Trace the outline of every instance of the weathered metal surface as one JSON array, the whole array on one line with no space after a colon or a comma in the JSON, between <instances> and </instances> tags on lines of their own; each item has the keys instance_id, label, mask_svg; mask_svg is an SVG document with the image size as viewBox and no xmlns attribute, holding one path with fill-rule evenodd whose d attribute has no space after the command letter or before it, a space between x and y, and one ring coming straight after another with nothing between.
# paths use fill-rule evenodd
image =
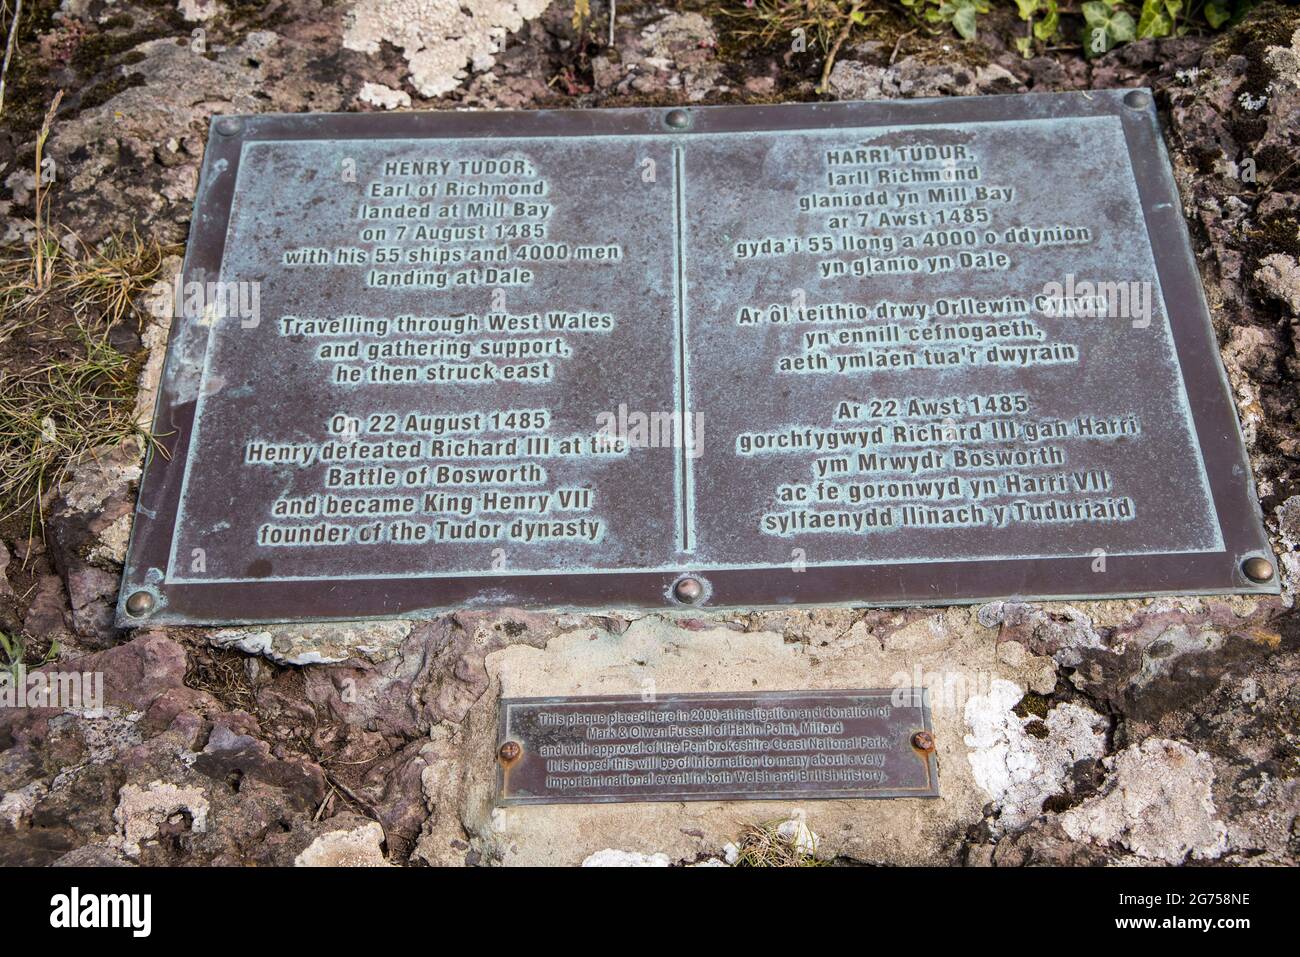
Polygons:
<instances>
[{"instance_id":1,"label":"weathered metal surface","mask_svg":"<svg viewBox=\"0 0 1300 957\"><path fill-rule=\"evenodd\" d=\"M215 127L208 147L155 426L163 450L146 468L119 609L121 621L228 622L421 614L463 604L556 607L962 602L991 598L1276 591L1277 585L1218 352L1151 101L1111 92L899 102L685 109L686 123L669 123L669 110L243 117Z\"/></svg>"},{"instance_id":2,"label":"weathered metal surface","mask_svg":"<svg viewBox=\"0 0 1300 957\"><path fill-rule=\"evenodd\" d=\"M937 797L939 792L928 701L919 689L671 695L647 700L637 697L541 698L503 699L500 704L500 744L497 756L498 803L505 805L669 801Z\"/></svg>"}]
</instances>

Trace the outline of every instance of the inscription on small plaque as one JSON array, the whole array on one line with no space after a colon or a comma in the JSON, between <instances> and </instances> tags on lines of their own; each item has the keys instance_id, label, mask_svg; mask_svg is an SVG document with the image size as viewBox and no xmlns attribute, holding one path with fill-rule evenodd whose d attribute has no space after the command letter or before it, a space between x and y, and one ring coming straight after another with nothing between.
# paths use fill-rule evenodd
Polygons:
<instances>
[{"instance_id":1,"label":"inscription on small plaque","mask_svg":"<svg viewBox=\"0 0 1300 957\"><path fill-rule=\"evenodd\" d=\"M583 803L653 801L938 797L938 784L929 709L921 691L906 689L671 695L647 701L637 697L502 699L497 793L501 804Z\"/></svg>"},{"instance_id":2,"label":"inscription on small plaque","mask_svg":"<svg viewBox=\"0 0 1300 957\"><path fill-rule=\"evenodd\" d=\"M687 123L666 123L667 110L242 117L217 122L208 148L155 427L162 450L148 464L124 579L122 621L210 622L421 614L470 602L556 607L968 601L1012 595L1045 597L1276 590L1275 576L1179 205L1149 98L1113 93L686 110Z\"/></svg>"}]
</instances>

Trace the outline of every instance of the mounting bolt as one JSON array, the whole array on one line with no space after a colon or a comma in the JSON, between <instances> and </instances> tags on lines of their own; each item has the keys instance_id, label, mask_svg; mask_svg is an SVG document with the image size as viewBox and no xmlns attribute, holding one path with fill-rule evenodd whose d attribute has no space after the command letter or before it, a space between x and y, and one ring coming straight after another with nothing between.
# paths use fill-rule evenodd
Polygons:
<instances>
[{"instance_id":1,"label":"mounting bolt","mask_svg":"<svg viewBox=\"0 0 1300 957\"><path fill-rule=\"evenodd\" d=\"M232 117L223 117L216 122L216 131L224 135L234 135L239 133L242 124L238 118Z\"/></svg>"},{"instance_id":2,"label":"mounting bolt","mask_svg":"<svg viewBox=\"0 0 1300 957\"><path fill-rule=\"evenodd\" d=\"M507 741L501 745L498 751L498 756L502 762L509 763L517 759L521 755L522 751L521 747L517 742L511 741Z\"/></svg>"},{"instance_id":3,"label":"mounting bolt","mask_svg":"<svg viewBox=\"0 0 1300 957\"><path fill-rule=\"evenodd\" d=\"M1135 109L1144 109L1149 106L1151 99L1150 95L1142 90L1134 90L1124 95L1123 102L1129 107Z\"/></svg>"},{"instance_id":4,"label":"mounting bolt","mask_svg":"<svg viewBox=\"0 0 1300 957\"><path fill-rule=\"evenodd\" d=\"M665 124L669 127L675 129L685 129L690 125L691 119L689 114L686 110L680 109L675 109L668 112L665 118Z\"/></svg>"},{"instance_id":5,"label":"mounting bolt","mask_svg":"<svg viewBox=\"0 0 1300 957\"><path fill-rule=\"evenodd\" d=\"M125 603L126 610L132 617L143 617L152 612L156 604L154 596L148 591L141 590L133 593L128 597Z\"/></svg>"},{"instance_id":6,"label":"mounting bolt","mask_svg":"<svg viewBox=\"0 0 1300 957\"><path fill-rule=\"evenodd\" d=\"M677 582L674 587L674 596L683 603L693 603L699 600L704 592L704 587L699 579L691 577L684 577Z\"/></svg>"},{"instance_id":7,"label":"mounting bolt","mask_svg":"<svg viewBox=\"0 0 1300 957\"><path fill-rule=\"evenodd\" d=\"M1247 559L1241 564L1242 571L1247 578L1256 583L1267 583L1273 579L1275 572L1272 564L1265 558L1256 556Z\"/></svg>"},{"instance_id":8,"label":"mounting bolt","mask_svg":"<svg viewBox=\"0 0 1300 957\"><path fill-rule=\"evenodd\" d=\"M911 740L912 746L918 750L926 752L934 750L935 743L933 734L928 731L918 731L912 735Z\"/></svg>"}]
</instances>

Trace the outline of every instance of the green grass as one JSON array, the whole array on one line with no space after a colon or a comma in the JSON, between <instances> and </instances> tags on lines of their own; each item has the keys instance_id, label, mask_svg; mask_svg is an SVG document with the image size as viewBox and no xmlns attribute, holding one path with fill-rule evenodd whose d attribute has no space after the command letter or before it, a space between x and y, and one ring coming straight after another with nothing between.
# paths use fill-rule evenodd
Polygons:
<instances>
[{"instance_id":1,"label":"green grass","mask_svg":"<svg viewBox=\"0 0 1300 957\"><path fill-rule=\"evenodd\" d=\"M28 646L28 639L19 633L11 637L0 631L0 681L6 680L16 687L18 679L18 670L20 666L39 667L57 659L59 652L59 646L56 640L42 653L35 653Z\"/></svg>"},{"instance_id":2,"label":"green grass","mask_svg":"<svg viewBox=\"0 0 1300 957\"><path fill-rule=\"evenodd\" d=\"M134 439L147 443L150 437L133 416L139 358L120 352L110 341L110 330L130 322L133 301L158 277L164 250L130 235L72 257L54 241L0 250L0 518L27 512L30 535L38 533L51 492L59 486L70 465L97 451ZM42 263L41 278L37 280L37 262Z\"/></svg>"}]
</instances>

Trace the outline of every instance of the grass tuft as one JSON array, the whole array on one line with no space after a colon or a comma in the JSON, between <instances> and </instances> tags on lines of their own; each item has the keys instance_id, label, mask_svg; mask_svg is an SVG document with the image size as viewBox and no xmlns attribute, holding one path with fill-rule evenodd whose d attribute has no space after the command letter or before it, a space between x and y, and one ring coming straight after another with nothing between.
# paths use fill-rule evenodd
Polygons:
<instances>
[{"instance_id":1,"label":"grass tuft","mask_svg":"<svg viewBox=\"0 0 1300 957\"><path fill-rule=\"evenodd\" d=\"M739 842L737 859L734 866L739 867L811 867L826 866L826 863L780 834L779 830L784 821L778 820L757 824L746 825Z\"/></svg>"},{"instance_id":2,"label":"grass tuft","mask_svg":"<svg viewBox=\"0 0 1300 957\"><path fill-rule=\"evenodd\" d=\"M0 518L26 511L29 515L29 534L34 536L43 522L49 493L61 483L69 466L97 450L137 439L144 445L152 440L134 417L134 402L139 363L130 351L117 348L111 334L128 327L133 301L157 279L166 250L135 235L119 237L74 257L46 234L31 245L0 248Z\"/></svg>"},{"instance_id":3,"label":"grass tuft","mask_svg":"<svg viewBox=\"0 0 1300 957\"><path fill-rule=\"evenodd\" d=\"M18 633L11 637L4 632L0 632L0 683L7 682L13 687L17 688L20 666L32 668L40 667L57 659L60 652L58 641L52 641L43 649L35 647L27 636Z\"/></svg>"}]
</instances>

